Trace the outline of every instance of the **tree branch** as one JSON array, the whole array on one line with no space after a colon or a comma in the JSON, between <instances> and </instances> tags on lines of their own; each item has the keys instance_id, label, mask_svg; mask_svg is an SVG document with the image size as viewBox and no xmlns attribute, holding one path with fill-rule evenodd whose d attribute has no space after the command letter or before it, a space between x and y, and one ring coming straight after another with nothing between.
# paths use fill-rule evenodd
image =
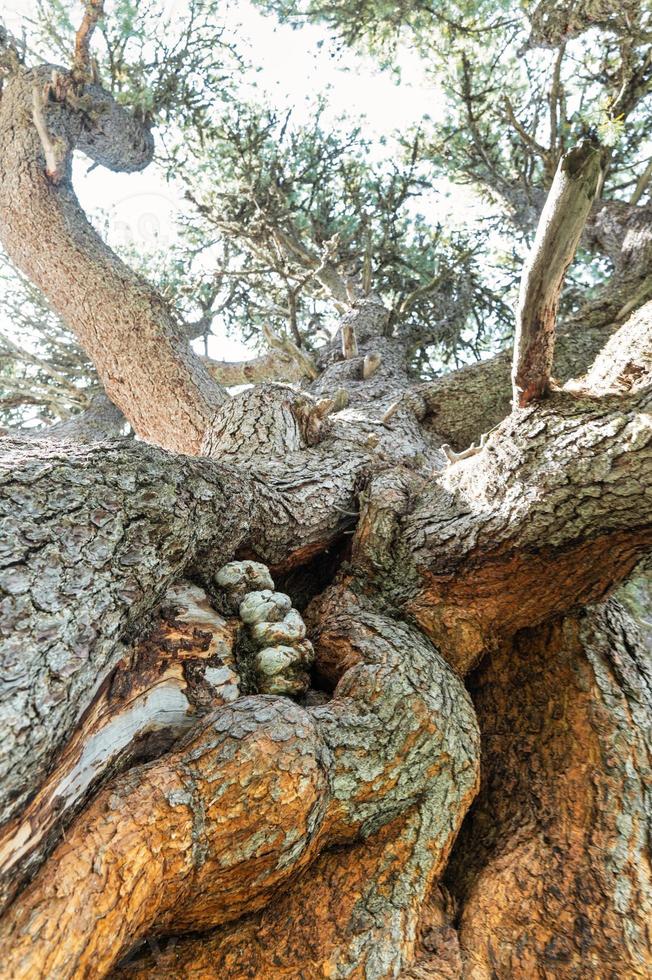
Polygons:
<instances>
[{"instance_id":1,"label":"tree branch","mask_svg":"<svg viewBox=\"0 0 652 980\"><path fill-rule=\"evenodd\" d=\"M91 66L90 47L93 34L98 23L104 17L104 0L85 0L85 13L81 24L76 34L74 58L72 77L75 84L79 85L91 80Z\"/></svg>"},{"instance_id":2,"label":"tree branch","mask_svg":"<svg viewBox=\"0 0 652 980\"><path fill-rule=\"evenodd\" d=\"M523 272L519 297L512 377L514 407L524 407L531 401L542 397L548 391L553 360L557 308L566 270L572 260L593 201L600 172L600 153L592 142L586 141L562 157L540 220L535 241Z\"/></svg>"},{"instance_id":3,"label":"tree branch","mask_svg":"<svg viewBox=\"0 0 652 980\"><path fill-rule=\"evenodd\" d=\"M227 397L191 350L185 334L158 293L114 254L94 231L80 207L70 183L70 152L76 146L97 162L113 170L134 171L147 166L153 154L152 134L95 85L85 85L82 96L73 91L70 76L58 72L52 89L52 68L46 66L11 77L0 102L0 237L12 261L42 292L72 329L95 364L106 391L142 438L183 452L197 453L217 408ZM48 84L50 95L43 107L41 129L52 143L67 148L65 159L46 162L41 140L32 120L33 89L43 90ZM58 183L54 185L44 172L56 164Z\"/></svg>"},{"instance_id":4,"label":"tree branch","mask_svg":"<svg viewBox=\"0 0 652 980\"><path fill-rule=\"evenodd\" d=\"M407 875L420 881L407 906L397 947L396 929L384 929L379 939L398 970L405 962L419 902L442 865L478 785L479 738L470 701L461 682L419 631L390 618L340 584L321 597L319 645L348 646L355 657L328 704L303 709L282 698L248 697L210 713L171 755L111 782L81 816L30 887L10 909L1 924L6 969L18 977L94 972L106 973L132 945L151 932L205 930L262 908L281 885L298 876L326 846L367 838L401 814L419 808L413 827L421 844L411 858Z\"/></svg>"}]
</instances>

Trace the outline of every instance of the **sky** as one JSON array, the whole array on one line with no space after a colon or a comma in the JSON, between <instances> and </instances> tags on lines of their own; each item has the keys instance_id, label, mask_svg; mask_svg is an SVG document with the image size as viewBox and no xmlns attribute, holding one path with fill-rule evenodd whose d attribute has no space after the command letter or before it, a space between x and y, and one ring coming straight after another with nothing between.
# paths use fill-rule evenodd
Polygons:
<instances>
[{"instance_id":1,"label":"sky","mask_svg":"<svg viewBox=\"0 0 652 980\"><path fill-rule=\"evenodd\" d=\"M224 5L224 17L253 63L263 69L256 75L256 85L270 94L274 102L293 104L293 117L298 122L308 116L314 95L328 88L328 111L334 121L343 114L365 119L365 130L377 136L390 136L395 130L408 128L426 115L436 119L443 101L433 84L424 76L421 63L406 50L401 57L401 82L398 86L389 74L380 72L370 59L348 52L336 52L325 27L308 25L297 31L261 14L248 0ZM128 244L145 251L172 241L175 233L173 217L178 205L176 191L151 167L139 175L112 174L100 166L89 172L88 162L80 157L75 168L75 188L82 205L90 215L101 210L106 216L105 231L111 245ZM433 203L433 220L458 222L469 217L475 203L466 189L450 189ZM35 13L36 0L4 0L1 17L11 32L20 36L24 27L29 37L28 19ZM221 334L216 324L217 337L211 339L209 353L219 359L236 359L252 354L239 340ZM162 17L185 7L185 0L161 0ZM0 326L10 332L10 325L3 321L0 305Z\"/></svg>"}]
</instances>

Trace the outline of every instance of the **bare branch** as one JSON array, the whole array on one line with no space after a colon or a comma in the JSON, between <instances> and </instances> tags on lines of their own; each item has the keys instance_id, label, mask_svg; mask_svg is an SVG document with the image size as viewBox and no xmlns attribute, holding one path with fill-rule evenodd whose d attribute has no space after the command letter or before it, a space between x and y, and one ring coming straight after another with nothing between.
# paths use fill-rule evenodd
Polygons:
<instances>
[{"instance_id":1,"label":"bare branch","mask_svg":"<svg viewBox=\"0 0 652 980\"><path fill-rule=\"evenodd\" d=\"M226 387L270 381L285 382L294 382L299 381L306 376L303 367L289 355L279 350L269 352L259 357L240 361L217 361L207 357L202 359L211 376L222 385Z\"/></svg>"},{"instance_id":2,"label":"bare branch","mask_svg":"<svg viewBox=\"0 0 652 980\"><path fill-rule=\"evenodd\" d=\"M83 83L90 80L92 75L90 52L90 45L95 28L100 19L104 16L104 0L85 0L85 14L75 39L75 50L72 74L73 81L78 84Z\"/></svg>"},{"instance_id":3,"label":"bare branch","mask_svg":"<svg viewBox=\"0 0 652 980\"><path fill-rule=\"evenodd\" d=\"M45 157L47 176L54 184L58 184L63 179L69 152L69 148L66 142L62 137L52 135L49 130L45 116L45 95L43 89L36 84L32 88L32 113L34 124L39 136Z\"/></svg>"},{"instance_id":4,"label":"bare branch","mask_svg":"<svg viewBox=\"0 0 652 980\"><path fill-rule=\"evenodd\" d=\"M644 171L638 179L634 192L629 202L631 206L637 205L640 199L647 188L652 178L652 159L651 157Z\"/></svg>"},{"instance_id":5,"label":"bare branch","mask_svg":"<svg viewBox=\"0 0 652 980\"><path fill-rule=\"evenodd\" d=\"M512 377L514 407L524 407L532 400L544 396L548 390L554 350L556 315L564 276L573 258L594 198L601 169L601 155L594 143L588 140L581 143L562 158L541 216L535 240L523 272L519 298Z\"/></svg>"}]
</instances>

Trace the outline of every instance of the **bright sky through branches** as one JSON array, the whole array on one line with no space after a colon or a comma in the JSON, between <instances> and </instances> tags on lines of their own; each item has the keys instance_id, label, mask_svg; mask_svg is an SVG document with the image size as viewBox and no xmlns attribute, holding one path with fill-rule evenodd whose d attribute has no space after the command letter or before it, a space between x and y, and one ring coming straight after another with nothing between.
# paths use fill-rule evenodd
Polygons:
<instances>
[{"instance_id":1,"label":"bright sky through branches","mask_svg":"<svg viewBox=\"0 0 652 980\"><path fill-rule=\"evenodd\" d=\"M326 28L310 24L297 31L256 10L248 0L224 5L223 21L245 57L261 70L254 73L250 85L263 99L281 107L292 106L294 122L301 123L312 115L316 95L327 94L328 106L323 120L335 123L344 115L364 123L366 135L391 138L392 132L409 129L427 115L436 119L444 103L432 81L426 79L420 59L405 50L400 58L401 81L398 85L390 73L380 72L371 59L346 51L336 51ZM103 212L102 232L113 246L128 245L147 252L166 245L174 239L174 216L180 205L180 193L151 166L142 174L113 174L100 167L90 170L84 157L76 166L75 187L82 205L91 216ZM432 211L432 219L456 224L469 217L474 203L470 189L446 189L450 193L438 195L436 201L421 201L418 209ZM7 0L1 15L8 29L18 37L24 32L29 37L29 19L35 15L36 0ZM244 357L251 351L235 338L222 336L211 339L210 355L224 359ZM162 20L186 9L186 0L160 0Z\"/></svg>"}]
</instances>

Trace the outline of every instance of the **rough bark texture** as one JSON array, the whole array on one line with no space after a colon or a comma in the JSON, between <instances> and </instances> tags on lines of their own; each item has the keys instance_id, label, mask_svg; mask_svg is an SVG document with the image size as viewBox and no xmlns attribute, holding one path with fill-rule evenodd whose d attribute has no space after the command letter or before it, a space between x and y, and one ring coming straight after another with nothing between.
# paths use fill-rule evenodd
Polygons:
<instances>
[{"instance_id":1,"label":"rough bark texture","mask_svg":"<svg viewBox=\"0 0 652 980\"><path fill-rule=\"evenodd\" d=\"M469 683L483 733L483 786L458 842L447 878L459 904L459 930L467 977L649 977L652 971L649 927L652 913L652 871L649 860L651 745L652 672L651 577L636 578L605 604L520 633L479 669Z\"/></svg>"},{"instance_id":2,"label":"rough bark texture","mask_svg":"<svg viewBox=\"0 0 652 980\"><path fill-rule=\"evenodd\" d=\"M334 340L313 362L279 350L250 366L214 366L217 377L262 382L231 398L216 384L159 298L105 247L79 210L69 180L69 152L75 144L108 166L140 168L151 155L151 138L104 94L88 86L83 119L62 74L38 101L51 69L16 73L0 99L0 229L7 249L73 326L135 432L165 449L118 435L124 421L105 407L39 438L20 433L2 440L0 466L0 732L0 865L2 969L11 978L168 977L514 978L652 976L649 763L651 729L649 585L640 575L608 600L652 546L652 404L649 308L644 306L648 227L645 209L613 217L603 246L617 252L614 297L583 309L559 331L558 374L576 382L509 417L509 357L505 355L424 386L410 382L406 344L391 334L384 304L372 294L351 305ZM301 373L303 388L267 383L289 367ZM343 303L349 295L336 269L321 272ZM461 450L490 428L488 440L458 457L444 442Z\"/></svg>"},{"instance_id":3,"label":"rough bark texture","mask_svg":"<svg viewBox=\"0 0 652 980\"><path fill-rule=\"evenodd\" d=\"M329 643L329 627L354 644L360 661L345 671L328 705L302 709L285 699L246 697L211 714L171 755L110 783L78 819L31 886L5 916L0 928L10 976L78 977L106 973L124 951L150 932L195 931L222 923L265 905L279 885L307 866L323 847L370 836L403 812L419 809L410 831L413 853L400 869L412 882L403 911L388 901L378 912L378 934L374 936L375 976L394 972L409 959L419 906L434 875L442 867L463 816L476 790L478 754L476 720L462 683L418 631L387 618L339 586L320 600L321 645ZM347 976L347 961L363 955L361 950L337 953L335 976Z\"/></svg>"}]
</instances>

